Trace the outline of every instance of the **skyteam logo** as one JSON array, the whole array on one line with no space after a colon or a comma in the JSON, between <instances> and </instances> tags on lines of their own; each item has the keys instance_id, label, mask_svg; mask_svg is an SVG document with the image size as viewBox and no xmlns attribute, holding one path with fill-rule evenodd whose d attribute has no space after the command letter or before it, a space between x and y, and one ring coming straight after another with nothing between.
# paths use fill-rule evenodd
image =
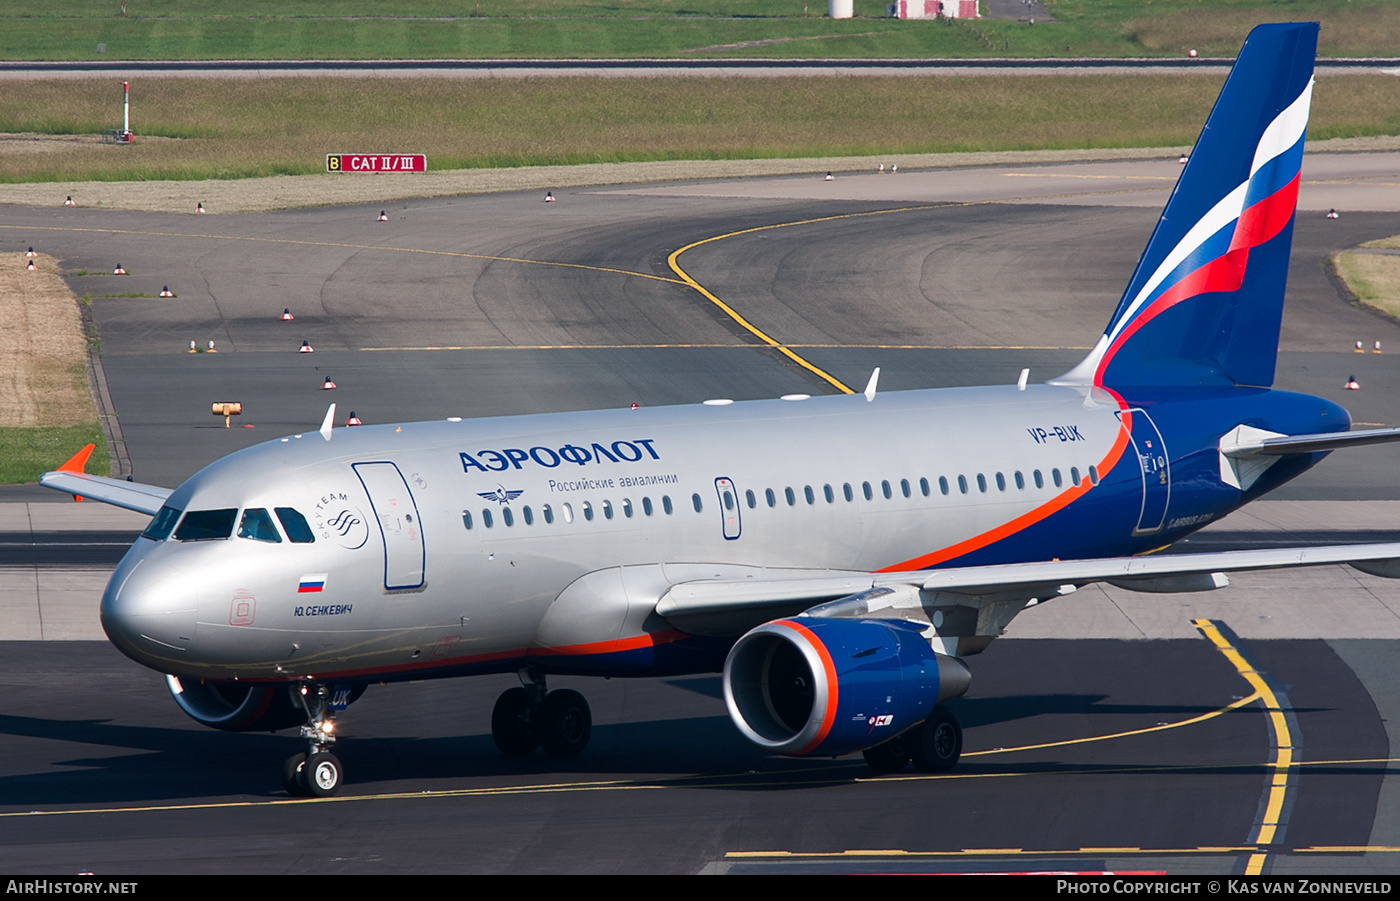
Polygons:
<instances>
[{"instance_id":1,"label":"skyteam logo","mask_svg":"<svg viewBox=\"0 0 1400 901\"><path fill-rule=\"evenodd\" d=\"M493 491L487 492L479 492L478 495L484 499L497 501L500 505L505 505L521 496L525 492L522 490L509 490L498 484L497 488Z\"/></svg>"},{"instance_id":2,"label":"skyteam logo","mask_svg":"<svg viewBox=\"0 0 1400 901\"><path fill-rule=\"evenodd\" d=\"M345 548L353 550L364 546L369 536L368 520L358 507L349 501L347 493L342 492L329 492L318 499L315 511L316 526L322 538L333 541Z\"/></svg>"}]
</instances>

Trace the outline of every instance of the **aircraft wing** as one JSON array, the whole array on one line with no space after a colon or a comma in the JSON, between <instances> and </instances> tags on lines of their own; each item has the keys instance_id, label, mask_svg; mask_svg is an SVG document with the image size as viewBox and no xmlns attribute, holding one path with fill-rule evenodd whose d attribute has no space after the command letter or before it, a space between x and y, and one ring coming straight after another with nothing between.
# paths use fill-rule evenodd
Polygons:
<instances>
[{"instance_id":1,"label":"aircraft wing","mask_svg":"<svg viewBox=\"0 0 1400 901\"><path fill-rule=\"evenodd\" d=\"M154 516L171 493L172 489L69 471L49 471L40 477L40 485L56 490Z\"/></svg>"},{"instance_id":2,"label":"aircraft wing","mask_svg":"<svg viewBox=\"0 0 1400 901\"><path fill-rule=\"evenodd\" d=\"M1230 585L1227 573L1304 566L1347 564L1366 573L1400 579L1400 543L1369 544L1284 548L1025 563L889 573L832 572L794 577L775 570L772 578L704 579L673 584L660 598L655 611L679 629L696 634L732 636L775 617L797 615L856 617L879 616L906 618L910 611L961 607L979 611L1001 608L988 617L977 613L971 634L995 636L1018 611L1030 603L1065 595L1096 581L1144 592L1179 592L1212 590Z\"/></svg>"}]
</instances>

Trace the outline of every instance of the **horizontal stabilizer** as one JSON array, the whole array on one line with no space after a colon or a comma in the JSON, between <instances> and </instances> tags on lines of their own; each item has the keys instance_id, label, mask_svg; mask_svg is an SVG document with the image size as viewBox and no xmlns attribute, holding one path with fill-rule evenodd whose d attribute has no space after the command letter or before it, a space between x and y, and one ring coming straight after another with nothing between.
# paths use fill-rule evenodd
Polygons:
<instances>
[{"instance_id":1,"label":"horizontal stabilizer","mask_svg":"<svg viewBox=\"0 0 1400 901\"><path fill-rule=\"evenodd\" d=\"M1220 446L1221 453L1231 457L1258 456L1279 456L1328 451L1352 447L1400 441L1400 428L1378 429L1291 436L1277 435L1246 427L1242 427L1226 435Z\"/></svg>"},{"instance_id":2,"label":"horizontal stabilizer","mask_svg":"<svg viewBox=\"0 0 1400 901\"><path fill-rule=\"evenodd\" d=\"M118 480L76 472L52 471L43 474L38 481L45 487L150 515L157 513L173 489Z\"/></svg>"}]
</instances>

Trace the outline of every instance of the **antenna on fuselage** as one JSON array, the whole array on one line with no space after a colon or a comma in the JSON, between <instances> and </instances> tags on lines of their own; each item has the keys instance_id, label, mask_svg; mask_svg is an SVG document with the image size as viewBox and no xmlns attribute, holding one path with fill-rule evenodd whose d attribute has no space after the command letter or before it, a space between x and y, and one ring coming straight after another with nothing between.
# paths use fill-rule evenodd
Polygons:
<instances>
[{"instance_id":1,"label":"antenna on fuselage","mask_svg":"<svg viewBox=\"0 0 1400 901\"><path fill-rule=\"evenodd\" d=\"M1020 371L1017 383L1017 389L1020 391L1024 391L1027 385L1029 373L1030 372L1029 368L1025 368Z\"/></svg>"},{"instance_id":2,"label":"antenna on fuselage","mask_svg":"<svg viewBox=\"0 0 1400 901\"><path fill-rule=\"evenodd\" d=\"M336 407L336 403L331 403L329 406L322 424L319 430L322 437L329 442L331 438L333 421Z\"/></svg>"},{"instance_id":3,"label":"antenna on fuselage","mask_svg":"<svg viewBox=\"0 0 1400 901\"><path fill-rule=\"evenodd\" d=\"M876 367L873 371L863 393L867 402L872 402L875 396L880 372L880 368Z\"/></svg>"}]
</instances>

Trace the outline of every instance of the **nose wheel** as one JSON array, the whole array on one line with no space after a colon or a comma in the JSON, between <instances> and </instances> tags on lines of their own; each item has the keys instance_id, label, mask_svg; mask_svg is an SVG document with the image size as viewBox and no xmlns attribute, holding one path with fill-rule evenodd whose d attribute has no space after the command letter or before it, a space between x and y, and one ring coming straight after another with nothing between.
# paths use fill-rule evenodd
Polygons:
<instances>
[{"instance_id":1,"label":"nose wheel","mask_svg":"<svg viewBox=\"0 0 1400 901\"><path fill-rule=\"evenodd\" d=\"M579 692L566 689L548 692L544 675L524 670L519 673L523 686L506 690L499 698L492 712L492 737L499 750L508 756L517 757L529 756L539 746L550 756L560 758L577 756L583 752L591 736L591 712L586 700Z\"/></svg>"},{"instance_id":2,"label":"nose wheel","mask_svg":"<svg viewBox=\"0 0 1400 901\"><path fill-rule=\"evenodd\" d=\"M331 692L328 686L319 683L298 685L291 688L294 703L306 713L307 723L301 727L300 734L308 743L308 752L292 755L283 762L281 773L283 787L292 797L329 797L337 793L343 782L343 766L337 757L329 750L336 740L335 733L334 711L331 707Z\"/></svg>"}]
</instances>

